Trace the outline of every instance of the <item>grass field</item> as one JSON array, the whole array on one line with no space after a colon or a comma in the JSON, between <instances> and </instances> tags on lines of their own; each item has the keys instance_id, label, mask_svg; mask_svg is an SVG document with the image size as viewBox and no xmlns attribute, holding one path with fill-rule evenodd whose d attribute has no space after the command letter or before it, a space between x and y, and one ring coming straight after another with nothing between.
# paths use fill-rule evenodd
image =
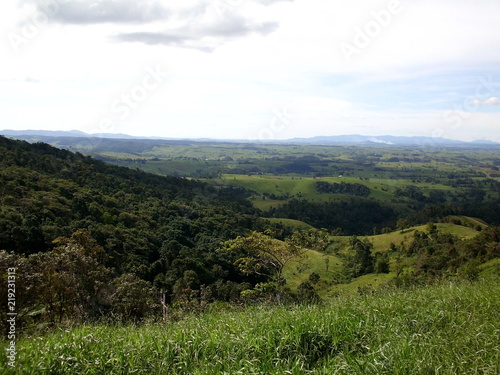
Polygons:
<instances>
[{"instance_id":1,"label":"grass field","mask_svg":"<svg viewBox=\"0 0 500 375\"><path fill-rule=\"evenodd\" d=\"M342 260L334 255L325 254L312 250L308 250L304 259L291 262L285 267L283 275L287 281L288 286L295 290L300 283L308 280L310 274L314 272L320 276L320 281L322 288L319 289L320 295L326 293L329 284L324 285L325 282L329 282L336 277L342 266Z\"/></svg>"},{"instance_id":2,"label":"grass field","mask_svg":"<svg viewBox=\"0 0 500 375\"><path fill-rule=\"evenodd\" d=\"M387 290L380 294L340 298L324 305L233 308L229 310L189 316L181 321L130 327L94 325L73 328L41 336L22 339L17 344L16 369L0 368L1 374L166 374L170 375L183 374L404 374L412 375L446 374L498 374L500 370L500 344L498 335L500 328L500 284L497 279L487 279L474 283L449 283L411 290ZM6 351L0 353L1 367L6 365Z\"/></svg>"},{"instance_id":3,"label":"grass field","mask_svg":"<svg viewBox=\"0 0 500 375\"><path fill-rule=\"evenodd\" d=\"M396 231L384 234L366 237L374 244L374 252L378 251L383 252L389 249L391 243L398 245L412 237L415 230L423 232L426 232L426 224L405 229L402 231ZM477 230L465 226L446 223L437 223L436 226L439 232L451 234L465 239L473 237L479 233ZM472 223L477 219L468 218Z\"/></svg>"},{"instance_id":4,"label":"grass field","mask_svg":"<svg viewBox=\"0 0 500 375\"><path fill-rule=\"evenodd\" d=\"M395 207L404 206L409 200L405 197L396 197L395 191L409 185L413 185L425 191L441 191L447 195L454 191L462 191L463 189L454 189L449 186L441 184L421 182L414 182L404 179L379 178L361 179L357 177L317 177L284 175L280 176L270 175L258 175L224 174L218 182L226 185L244 188L254 191L255 193L251 200L254 206L262 210L266 210L280 205L292 198L304 199L313 202L323 202L342 201L350 198L346 194L329 194L319 193L314 186L319 181L334 183L353 183L365 185L371 190L369 197L378 201L387 203ZM282 199L274 199L263 196L267 194L273 194ZM395 197L400 202L395 204Z\"/></svg>"},{"instance_id":5,"label":"grass field","mask_svg":"<svg viewBox=\"0 0 500 375\"><path fill-rule=\"evenodd\" d=\"M294 291L303 281L308 281L312 272L317 273L320 277L320 282L314 287L320 296L327 299L333 296L354 294L358 292L358 288L367 288L371 290L375 290L391 281L395 276L394 271L387 274L370 274L359 277L346 283L341 276L343 261L341 257L333 254L332 247L341 253L348 251L349 247L348 243L350 236L331 236L332 246L324 253L311 250L307 251L304 258L291 262L285 267L283 275L287 281L287 285ZM403 232L399 230L393 232L366 237L373 245L372 253L384 252L390 249L391 243L398 245L412 241L415 230L423 232L427 230L425 225L406 228ZM448 233L464 239L472 238L479 233L477 230L464 226L447 223L436 223L437 230L442 233ZM474 225L481 223L477 219L459 216L449 218L460 219L462 223ZM416 258L405 258L401 260L407 267L412 267ZM292 223L300 227L301 221ZM284 219L273 219L278 222Z\"/></svg>"},{"instance_id":6,"label":"grass field","mask_svg":"<svg viewBox=\"0 0 500 375\"><path fill-rule=\"evenodd\" d=\"M319 295L321 295L328 299L329 298L337 296L358 295L361 293L372 293L388 283L394 278L396 277L396 273L382 274L369 274L361 276L355 279L351 282L346 284L337 284L330 287L323 293Z\"/></svg>"},{"instance_id":7,"label":"grass field","mask_svg":"<svg viewBox=\"0 0 500 375\"><path fill-rule=\"evenodd\" d=\"M257 194L252 197L251 201L254 206L264 211L282 204L292 198L305 199L311 202L323 202L342 201L350 198L343 194L323 194L318 192L315 187L316 182L321 181L332 183L360 183L372 189L370 196L379 200L388 201L395 197L388 191L382 191L387 187L388 190L390 185L375 184L355 178L324 177L320 178L309 177L289 176L253 175L238 175L223 175L221 182L227 185L245 188L253 191ZM262 196L265 194L273 194L284 199L277 200Z\"/></svg>"},{"instance_id":8,"label":"grass field","mask_svg":"<svg viewBox=\"0 0 500 375\"><path fill-rule=\"evenodd\" d=\"M289 227L293 229L309 229L313 228L312 226L308 224L301 221L292 219L274 218L262 218L272 223L275 223L283 225Z\"/></svg>"}]
</instances>

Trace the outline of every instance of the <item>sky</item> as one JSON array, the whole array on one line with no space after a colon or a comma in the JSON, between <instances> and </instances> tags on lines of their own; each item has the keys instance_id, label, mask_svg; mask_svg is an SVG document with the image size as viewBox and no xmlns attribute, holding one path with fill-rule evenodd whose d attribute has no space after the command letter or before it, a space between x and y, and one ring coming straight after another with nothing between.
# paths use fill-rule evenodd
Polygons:
<instances>
[{"instance_id":1,"label":"sky","mask_svg":"<svg viewBox=\"0 0 500 375\"><path fill-rule=\"evenodd\" d=\"M468 141L484 139L500 142L500 0L387 0L141 0L8 0L0 3L0 129L80 130L89 133L122 133L138 136L262 140L353 134L441 137Z\"/></svg>"}]
</instances>

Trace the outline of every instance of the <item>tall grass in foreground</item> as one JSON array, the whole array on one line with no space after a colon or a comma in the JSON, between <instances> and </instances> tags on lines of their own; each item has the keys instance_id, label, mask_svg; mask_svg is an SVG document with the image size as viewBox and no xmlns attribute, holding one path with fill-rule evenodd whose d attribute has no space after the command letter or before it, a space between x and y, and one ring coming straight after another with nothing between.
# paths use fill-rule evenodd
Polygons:
<instances>
[{"instance_id":1,"label":"tall grass in foreground","mask_svg":"<svg viewBox=\"0 0 500 375\"><path fill-rule=\"evenodd\" d=\"M86 326L18 342L17 370L1 369L1 374L235 374L494 374L500 374L500 286L496 279L474 283L448 284L407 291L388 291L381 295L339 299L325 306L311 306L253 307L238 311L217 312L188 317L184 320L163 325L147 325L139 327ZM0 355L3 367L6 362L4 349Z\"/></svg>"}]
</instances>

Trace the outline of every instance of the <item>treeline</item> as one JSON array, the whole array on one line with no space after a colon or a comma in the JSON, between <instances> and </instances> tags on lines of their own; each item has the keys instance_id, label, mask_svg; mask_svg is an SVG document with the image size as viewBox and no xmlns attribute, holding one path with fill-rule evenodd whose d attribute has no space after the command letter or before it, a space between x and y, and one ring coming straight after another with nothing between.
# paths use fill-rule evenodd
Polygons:
<instances>
[{"instance_id":1,"label":"treeline","mask_svg":"<svg viewBox=\"0 0 500 375\"><path fill-rule=\"evenodd\" d=\"M347 201L339 202L325 202L319 203L295 198L277 208L272 208L266 213L268 217L288 218L303 221L317 228L325 228L331 230L336 230L346 235L356 235L373 234L373 228L393 227L397 219L397 214L392 208L375 201L364 199L356 199L352 198Z\"/></svg>"},{"instance_id":2,"label":"treeline","mask_svg":"<svg viewBox=\"0 0 500 375\"><path fill-rule=\"evenodd\" d=\"M500 225L500 210L497 209L500 207L500 198L486 202L476 203L470 202L433 204L423 205L421 209L413 212L405 218L410 225L415 225L424 224L428 222L437 222L442 220L451 215L459 215L478 218L483 220L488 224L496 226Z\"/></svg>"},{"instance_id":3,"label":"treeline","mask_svg":"<svg viewBox=\"0 0 500 375\"><path fill-rule=\"evenodd\" d=\"M486 187L488 191L494 194L498 192L500 184L499 184L494 181L482 181L476 185L481 187L472 187L462 191L458 191L454 193L450 191L436 190L429 190L427 196L422 189L414 185L408 185L403 188L399 188L395 190L395 195L398 197L405 197L421 203L432 204L437 204L446 202L448 200L455 203L466 204L470 203L477 204L486 200L487 196L486 190L482 187Z\"/></svg>"},{"instance_id":4,"label":"treeline","mask_svg":"<svg viewBox=\"0 0 500 375\"><path fill-rule=\"evenodd\" d=\"M348 183L344 182L338 183L330 183L323 181L318 181L315 185L316 190L320 193L341 194L351 195L355 196L366 197L370 194L370 189L366 186L362 184L356 183Z\"/></svg>"},{"instance_id":5,"label":"treeline","mask_svg":"<svg viewBox=\"0 0 500 375\"><path fill-rule=\"evenodd\" d=\"M474 187L455 192L439 190L430 190L424 194L424 190L414 185L408 185L402 188L395 189L395 197L404 197L412 200L406 204L413 212L406 217L411 225L424 224L430 221L435 222L449 215L461 215L479 218L492 225L500 225L500 210L497 209L500 205L500 199L498 196L499 183L491 180L482 181L478 186L482 186L482 188ZM488 194L483 188L490 188Z\"/></svg>"}]
</instances>

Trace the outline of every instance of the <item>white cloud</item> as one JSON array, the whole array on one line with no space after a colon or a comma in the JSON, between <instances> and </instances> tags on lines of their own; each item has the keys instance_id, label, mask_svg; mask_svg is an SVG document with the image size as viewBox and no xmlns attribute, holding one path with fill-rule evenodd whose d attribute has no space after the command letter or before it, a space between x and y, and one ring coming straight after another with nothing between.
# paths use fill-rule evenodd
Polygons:
<instances>
[{"instance_id":1,"label":"white cloud","mask_svg":"<svg viewBox=\"0 0 500 375\"><path fill-rule=\"evenodd\" d=\"M45 0L36 0L35 4L39 12L43 12L52 17L52 21L57 23L68 24L87 25L103 23L144 23L159 20L163 20L169 18L170 12L167 7L159 1L151 0L143 0L139 2L132 0L100 0L96 1L78 0L67 1Z\"/></svg>"},{"instance_id":2,"label":"white cloud","mask_svg":"<svg viewBox=\"0 0 500 375\"><path fill-rule=\"evenodd\" d=\"M500 106L500 99L496 97L491 97L487 99L482 101L480 100L473 100L468 103L474 106Z\"/></svg>"}]
</instances>

